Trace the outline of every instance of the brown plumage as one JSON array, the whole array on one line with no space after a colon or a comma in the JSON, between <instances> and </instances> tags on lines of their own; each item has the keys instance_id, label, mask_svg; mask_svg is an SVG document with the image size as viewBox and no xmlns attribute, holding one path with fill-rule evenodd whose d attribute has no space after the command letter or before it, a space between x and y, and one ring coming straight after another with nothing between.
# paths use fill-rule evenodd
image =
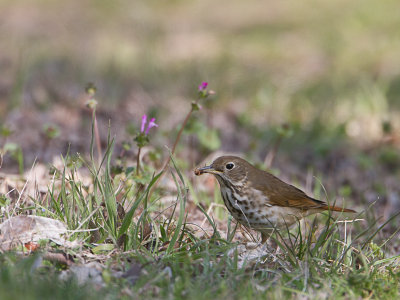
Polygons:
<instances>
[{"instance_id":1,"label":"brown plumage","mask_svg":"<svg viewBox=\"0 0 400 300\"><path fill-rule=\"evenodd\" d=\"M294 186L286 183L273 175L265 171L256 168L245 160L235 156L223 156L218 158L209 166L196 169L194 174L199 175L206 173L212 173L217 179L221 188L221 194L225 204L230 212L237 221L246 226L261 232L263 242L268 237L273 230L292 225L302 218L308 215L326 210L341 212L355 212L354 210L328 205L324 202L313 198Z\"/></svg>"}]
</instances>

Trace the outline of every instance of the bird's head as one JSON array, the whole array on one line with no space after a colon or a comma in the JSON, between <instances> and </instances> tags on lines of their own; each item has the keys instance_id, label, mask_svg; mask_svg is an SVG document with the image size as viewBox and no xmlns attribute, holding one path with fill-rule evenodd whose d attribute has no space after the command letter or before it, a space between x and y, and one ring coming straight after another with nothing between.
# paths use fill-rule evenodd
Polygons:
<instances>
[{"instance_id":1,"label":"bird's head","mask_svg":"<svg viewBox=\"0 0 400 300\"><path fill-rule=\"evenodd\" d=\"M232 183L237 183L241 182L246 179L249 169L254 167L243 159L239 157L233 156L221 156L214 160L212 164L201 168L196 168L194 172L197 175L201 175L204 173L209 173L214 175L218 178L222 178L223 180L228 181Z\"/></svg>"}]
</instances>

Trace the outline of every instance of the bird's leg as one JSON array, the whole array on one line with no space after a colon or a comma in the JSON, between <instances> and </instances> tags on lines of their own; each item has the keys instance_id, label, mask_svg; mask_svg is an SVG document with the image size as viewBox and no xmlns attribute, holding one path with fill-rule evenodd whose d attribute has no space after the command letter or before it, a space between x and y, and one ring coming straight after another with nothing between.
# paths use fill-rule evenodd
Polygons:
<instances>
[{"instance_id":1,"label":"bird's leg","mask_svg":"<svg viewBox=\"0 0 400 300\"><path fill-rule=\"evenodd\" d=\"M265 244L267 242L271 235L271 233L261 232L261 244Z\"/></svg>"},{"instance_id":2,"label":"bird's leg","mask_svg":"<svg viewBox=\"0 0 400 300\"><path fill-rule=\"evenodd\" d=\"M273 239L271 237L275 230L274 228L273 230L261 232L261 247L266 247L270 251L277 252L279 251L279 247L277 242Z\"/></svg>"},{"instance_id":3,"label":"bird's leg","mask_svg":"<svg viewBox=\"0 0 400 300\"><path fill-rule=\"evenodd\" d=\"M260 229L261 235L261 244L264 244L270 240L270 238L274 232L275 232L276 228L266 228L261 231Z\"/></svg>"}]
</instances>

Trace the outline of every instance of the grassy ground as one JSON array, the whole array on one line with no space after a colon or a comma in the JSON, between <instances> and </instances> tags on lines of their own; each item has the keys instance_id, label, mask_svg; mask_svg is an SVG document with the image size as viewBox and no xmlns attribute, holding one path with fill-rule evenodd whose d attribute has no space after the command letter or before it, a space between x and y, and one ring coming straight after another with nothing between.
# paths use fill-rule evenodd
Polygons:
<instances>
[{"instance_id":1,"label":"grassy ground","mask_svg":"<svg viewBox=\"0 0 400 300\"><path fill-rule=\"evenodd\" d=\"M78 230L69 237L79 245L73 248L43 240L33 255L26 246L0 254L0 299L181 298L207 299L356 298L399 298L399 252L397 212L400 208L399 99L399 1L366 0L353 2L320 0L260 2L224 1L177 1L166 3L155 1L87 1L63 2L39 1L1 1L0 6L0 65L3 75L0 79L0 192L1 222L15 215L33 214L63 221L70 230ZM255 247L259 238L256 233L237 228L222 204L217 184L207 177L193 178L193 167L211 161L217 150L237 153L319 198L337 202L359 211L356 216L322 214L310 217L299 226L274 236L279 247ZM216 94L200 101L203 109L192 113L180 136L180 129L201 81L207 81ZM97 279L79 281L78 276L64 279L77 266L87 267L91 262L97 266ZM141 116L146 113L160 125L150 131L149 142L138 134ZM93 111L84 105L94 97L83 90L89 81L97 86L96 124L92 123ZM71 260L53 260L46 253L69 255ZM138 146L145 143L141 150L141 169L137 172ZM161 176L160 171L169 159L169 149L174 157Z\"/></svg>"},{"instance_id":2,"label":"grassy ground","mask_svg":"<svg viewBox=\"0 0 400 300\"><path fill-rule=\"evenodd\" d=\"M248 299L315 298L385 298L392 299L398 296L399 258L391 255L391 241L378 241L376 233L381 231L384 225L335 222L326 215L318 218L318 222L311 224L306 233L295 230L277 237L280 250L265 248L259 252L250 247L246 250L236 242L232 242L226 233L216 230L212 233L201 235L186 218L190 220L189 211L185 207L187 203L187 190L181 180L177 200L178 212L174 215L163 214L161 222L159 215L160 204L140 195L137 201L149 201L147 210L139 211L135 206L123 218L122 222L114 228L111 221L113 217L117 224L118 215L111 213L117 191L106 197L107 190L89 194L83 199L78 195L79 187L73 192L73 185L80 183L66 176L65 181L71 187L65 187L68 196L62 200L62 211L58 212L56 201L52 200L45 215L58 218L69 224L69 228L99 229L99 234L88 233L80 234L73 238L88 241L76 249L53 246L42 246L34 256L2 254L1 279L2 283L0 293L3 299L13 299L22 297L30 299L83 299L99 297L112 299L117 298L146 298L207 299L211 297ZM77 264L88 259L88 252L105 266L102 272L103 284L99 285L88 280L83 286L74 281L57 280L60 273L67 266L49 261L38 265L34 262L47 251L70 253ZM106 212L97 210L99 204L103 198L106 202ZM118 278L115 271L122 271L128 278ZM107 179L100 179L99 185L107 186ZM132 275L128 271L133 265L138 266ZM143 233L150 222L153 230ZM73 202L77 207L74 213L70 209ZM89 199L93 196L97 199L91 205ZM124 242L120 242L120 236L125 234ZM179 170L174 175L179 178ZM94 238L95 242L88 242Z\"/></svg>"},{"instance_id":3,"label":"grassy ground","mask_svg":"<svg viewBox=\"0 0 400 300\"><path fill-rule=\"evenodd\" d=\"M100 169L96 158L88 161L81 157L66 157L62 168L49 170L53 179L47 191L28 202L13 202L10 196L6 198L5 211L29 211L33 214L59 219L67 224L69 229L77 231L69 238L79 243L73 247L41 241L35 255L27 255L31 251L5 253L1 255L2 299L18 297L55 299L103 297L110 298L146 298L207 299L211 297L248 299L315 298L394 298L398 296L399 256L394 255L394 238L397 234L397 213L387 220L373 220L373 206L351 218L332 216L328 213L312 218L293 229L276 233L274 240L278 247L262 246L254 232L244 232L236 227L232 219L213 211L201 193L193 188L172 159L163 182L163 187L154 188L163 173L155 173L151 163L142 165L143 169L138 175L133 167L121 165L117 168L112 162L113 141L109 141ZM94 261L101 265L100 282L89 277L82 281L60 275L75 266ZM72 263L51 260L44 255L49 252L69 255ZM168 192L166 180L170 180L175 186L172 192ZM162 195L174 194L172 202ZM222 203L216 193L212 202ZM90 174L85 179L82 175L85 170ZM210 207L207 213L202 206ZM93 137L92 146L96 144Z\"/></svg>"}]
</instances>

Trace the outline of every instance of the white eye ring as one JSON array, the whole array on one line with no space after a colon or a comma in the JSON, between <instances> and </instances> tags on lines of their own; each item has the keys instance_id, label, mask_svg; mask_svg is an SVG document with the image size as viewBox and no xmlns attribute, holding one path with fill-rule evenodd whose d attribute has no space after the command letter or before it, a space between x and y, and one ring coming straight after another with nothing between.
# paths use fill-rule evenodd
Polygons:
<instances>
[{"instance_id":1,"label":"white eye ring","mask_svg":"<svg viewBox=\"0 0 400 300\"><path fill-rule=\"evenodd\" d=\"M230 170L234 168L235 166L235 164L231 162L227 163L225 167L226 167L227 170Z\"/></svg>"}]
</instances>

